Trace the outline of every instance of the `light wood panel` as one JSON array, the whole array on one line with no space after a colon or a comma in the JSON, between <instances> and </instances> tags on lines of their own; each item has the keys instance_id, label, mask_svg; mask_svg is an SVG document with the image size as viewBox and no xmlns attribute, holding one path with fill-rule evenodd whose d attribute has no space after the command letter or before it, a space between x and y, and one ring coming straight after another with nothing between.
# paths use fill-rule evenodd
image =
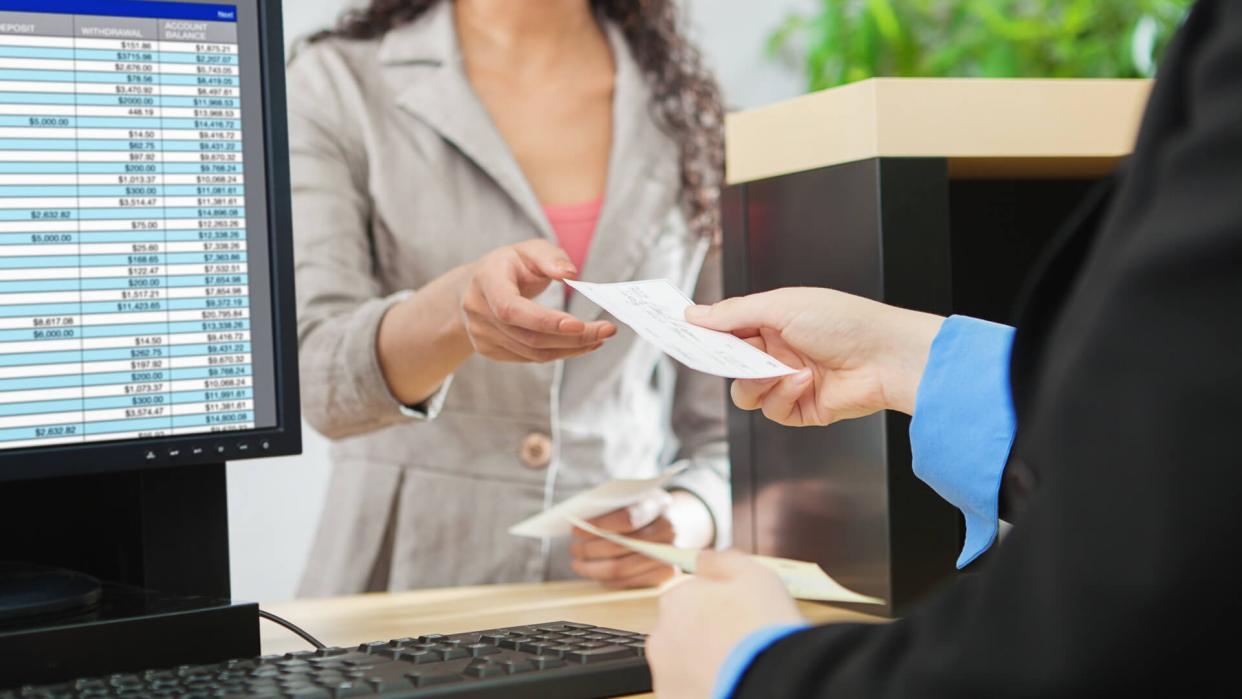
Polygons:
<instances>
[{"instance_id":1,"label":"light wood panel","mask_svg":"<svg viewBox=\"0 0 1242 699\"><path fill-rule=\"evenodd\" d=\"M1037 177L1099 176L1131 152L1151 87L1150 80L943 79L884 79L869 80L792 99L775 105L729 115L726 124L728 183L734 184L876 157L949 157L952 174L964 177L1032 176Z\"/></svg>"},{"instance_id":2,"label":"light wood panel","mask_svg":"<svg viewBox=\"0 0 1242 699\"><path fill-rule=\"evenodd\" d=\"M387 594L373 594L318 600L301 600L263 607L298 625L329 645L350 646L358 643L432 633L457 633L500 627L564 620L649 633L656 623L659 590L611 592L587 582L558 583L454 588ZM277 625L264 621L261 627L263 653L281 653L306 649L306 643ZM819 604L800 603L803 613L815 623L854 621L879 622L883 619Z\"/></svg>"}]
</instances>

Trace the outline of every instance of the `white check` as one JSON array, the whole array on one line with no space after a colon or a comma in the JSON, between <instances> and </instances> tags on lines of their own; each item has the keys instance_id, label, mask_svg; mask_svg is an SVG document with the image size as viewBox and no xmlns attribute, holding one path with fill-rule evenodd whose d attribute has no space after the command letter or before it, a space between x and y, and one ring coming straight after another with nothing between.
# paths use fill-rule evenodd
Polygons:
<instances>
[{"instance_id":1,"label":"white check","mask_svg":"<svg viewBox=\"0 0 1242 699\"><path fill-rule=\"evenodd\" d=\"M694 303L677 287L666 279L604 284L570 281L566 283L634 330L639 336L686 366L704 373L735 379L765 379L794 374L795 370L733 335L696 326L684 320L684 311Z\"/></svg>"},{"instance_id":2,"label":"white check","mask_svg":"<svg viewBox=\"0 0 1242 699\"><path fill-rule=\"evenodd\" d=\"M508 531L513 535L534 538L569 536L572 529L566 517L591 519L637 503L661 490L684 471L684 467L668 470L657 477L648 479L618 479L604 483L589 490L573 496L511 527Z\"/></svg>"},{"instance_id":3,"label":"white check","mask_svg":"<svg viewBox=\"0 0 1242 699\"><path fill-rule=\"evenodd\" d=\"M828 575L815 563L752 555L751 559L775 573L782 581L790 595L797 599L815 601L883 605L883 600L855 592L841 585ZM669 545L643 541L604 531L578 518L569 517L569 521L575 526L589 533L630 549L645 556L674 566L688 573L695 573L699 551Z\"/></svg>"}]
</instances>

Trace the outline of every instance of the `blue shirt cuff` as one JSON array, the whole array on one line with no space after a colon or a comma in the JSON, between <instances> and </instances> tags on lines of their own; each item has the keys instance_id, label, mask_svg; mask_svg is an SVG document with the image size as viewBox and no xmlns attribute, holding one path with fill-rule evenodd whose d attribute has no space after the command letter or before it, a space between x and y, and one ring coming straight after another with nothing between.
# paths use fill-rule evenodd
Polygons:
<instances>
[{"instance_id":1,"label":"blue shirt cuff","mask_svg":"<svg viewBox=\"0 0 1242 699\"><path fill-rule=\"evenodd\" d=\"M967 565L990 547L997 534L1000 483L1016 432L1016 419L1011 396L1009 371L1014 328L962 316L952 316L944 322L931 347L926 368L917 393L915 411L910 428L914 473L964 514L966 530L965 544L957 562L958 569Z\"/></svg>"},{"instance_id":2,"label":"blue shirt cuff","mask_svg":"<svg viewBox=\"0 0 1242 699\"><path fill-rule=\"evenodd\" d=\"M727 699L732 696L742 678L756 657L776 642L796 632L809 628L809 624L784 624L765 627L754 632L740 641L729 654L718 672L714 690L712 694L713 699Z\"/></svg>"}]
</instances>

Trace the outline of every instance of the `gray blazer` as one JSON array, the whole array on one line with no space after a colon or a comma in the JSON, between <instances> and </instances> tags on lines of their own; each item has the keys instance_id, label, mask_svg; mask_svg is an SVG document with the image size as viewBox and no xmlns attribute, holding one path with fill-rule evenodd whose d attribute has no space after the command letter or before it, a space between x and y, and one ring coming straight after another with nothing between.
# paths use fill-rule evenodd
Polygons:
<instances>
[{"instance_id":1,"label":"gray blazer","mask_svg":"<svg viewBox=\"0 0 1242 699\"><path fill-rule=\"evenodd\" d=\"M673 366L660 352L625 329L593 355L553 364L505 364L476 357L468 360L421 412L400 406L387 388L376 359L377 324L389 305L447 271L501 246L541 236L556 240L538 201L465 76L448 1L418 20L374 41L327 40L302 48L289 67L290 126L303 410L308 421L334 441L332 485L300 593L330 595L370 590L548 580L571 577L565 541L535 542L507 535L507 527L572 494L615 477L649 477L676 463L691 466L675 485L699 496L715 515L720 543L728 542L730 513L723 381ZM668 277L704 302L720 297L719 265L707 242L690 232L679 206L678 150L650 117L647 86L616 27L607 28L616 60L615 135L603 212L582 279L599 282ZM583 319L596 319L602 312L580 295L571 296L566 310ZM567 306L563 288L556 284L537 300L558 309Z\"/></svg>"}]
</instances>

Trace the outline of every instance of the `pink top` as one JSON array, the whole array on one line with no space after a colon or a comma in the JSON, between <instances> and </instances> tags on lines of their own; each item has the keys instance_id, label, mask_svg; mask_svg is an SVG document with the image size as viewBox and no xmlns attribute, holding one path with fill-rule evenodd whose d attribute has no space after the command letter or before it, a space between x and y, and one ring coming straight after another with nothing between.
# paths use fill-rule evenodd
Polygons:
<instances>
[{"instance_id":1,"label":"pink top","mask_svg":"<svg viewBox=\"0 0 1242 699\"><path fill-rule=\"evenodd\" d=\"M564 205L545 205L544 210L549 222L558 239L560 245L580 272L583 270L591 243L603 206L603 197L583 203Z\"/></svg>"}]
</instances>

